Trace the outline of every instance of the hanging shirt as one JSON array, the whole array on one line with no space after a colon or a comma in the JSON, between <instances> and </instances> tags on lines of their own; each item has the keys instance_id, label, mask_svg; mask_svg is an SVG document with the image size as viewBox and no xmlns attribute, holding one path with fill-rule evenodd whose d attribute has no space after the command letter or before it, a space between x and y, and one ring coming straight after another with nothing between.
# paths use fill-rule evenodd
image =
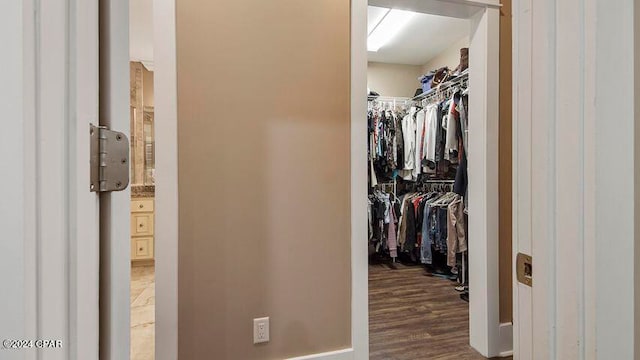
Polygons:
<instances>
[{"instance_id":1,"label":"hanging shirt","mask_svg":"<svg viewBox=\"0 0 640 360\"><path fill-rule=\"evenodd\" d=\"M416 135L415 160L415 165L413 169L412 176L413 179L416 180L421 172L421 164L423 157L424 150L424 146L423 146L426 133L426 111L421 110L416 113Z\"/></svg>"},{"instance_id":2,"label":"hanging shirt","mask_svg":"<svg viewBox=\"0 0 640 360\"><path fill-rule=\"evenodd\" d=\"M467 114L464 103L464 97L457 97L456 108L459 114L460 131L462 135L462 141L465 152L468 153L468 119Z\"/></svg>"},{"instance_id":3,"label":"hanging shirt","mask_svg":"<svg viewBox=\"0 0 640 360\"><path fill-rule=\"evenodd\" d=\"M424 144L424 152L429 168L435 168L436 154L436 137L440 124L438 124L438 110L439 106L436 104L431 104L427 106L426 112L427 132L426 138Z\"/></svg>"},{"instance_id":4,"label":"hanging shirt","mask_svg":"<svg viewBox=\"0 0 640 360\"><path fill-rule=\"evenodd\" d=\"M402 123L403 117L395 115L394 120L395 118L395 124L396 132L395 141L397 149L396 152L396 170L404 170L404 140L402 127Z\"/></svg>"},{"instance_id":5,"label":"hanging shirt","mask_svg":"<svg viewBox=\"0 0 640 360\"><path fill-rule=\"evenodd\" d=\"M451 99L448 108L446 119L446 124L443 124L443 126L446 130L446 138L444 154L444 159L452 162L453 163L457 163L458 151L458 114L456 108L455 97L455 93Z\"/></svg>"},{"instance_id":6,"label":"hanging shirt","mask_svg":"<svg viewBox=\"0 0 640 360\"><path fill-rule=\"evenodd\" d=\"M456 265L456 253L467 251L467 244L465 228L464 209L461 196L457 195L456 196L453 201L448 205L447 238L447 265L453 267Z\"/></svg>"},{"instance_id":7,"label":"hanging shirt","mask_svg":"<svg viewBox=\"0 0 640 360\"><path fill-rule=\"evenodd\" d=\"M396 223L397 219L393 205L391 208L391 220L388 227L388 234L387 239L390 256L393 258L397 257L397 250L396 227Z\"/></svg>"},{"instance_id":8,"label":"hanging shirt","mask_svg":"<svg viewBox=\"0 0 640 360\"><path fill-rule=\"evenodd\" d=\"M373 160L370 159L369 164L370 162L370 169L371 187L373 187L377 186L378 182L373 163Z\"/></svg>"},{"instance_id":9,"label":"hanging shirt","mask_svg":"<svg viewBox=\"0 0 640 360\"><path fill-rule=\"evenodd\" d=\"M416 108L412 107L409 113L403 119L402 124L402 128L404 144L404 170L413 170L416 165L415 160L416 136L415 137L416 129L416 122L415 118Z\"/></svg>"}]
</instances>

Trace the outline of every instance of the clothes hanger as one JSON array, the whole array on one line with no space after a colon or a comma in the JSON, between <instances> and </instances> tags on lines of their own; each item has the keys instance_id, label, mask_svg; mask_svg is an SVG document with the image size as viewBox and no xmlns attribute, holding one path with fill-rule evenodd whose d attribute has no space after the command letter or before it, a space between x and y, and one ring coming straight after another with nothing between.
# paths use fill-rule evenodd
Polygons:
<instances>
[{"instance_id":1,"label":"clothes hanger","mask_svg":"<svg viewBox=\"0 0 640 360\"><path fill-rule=\"evenodd\" d=\"M453 193L447 192L439 199L438 200L434 205L441 206L447 206L453 201L453 197L450 195Z\"/></svg>"}]
</instances>

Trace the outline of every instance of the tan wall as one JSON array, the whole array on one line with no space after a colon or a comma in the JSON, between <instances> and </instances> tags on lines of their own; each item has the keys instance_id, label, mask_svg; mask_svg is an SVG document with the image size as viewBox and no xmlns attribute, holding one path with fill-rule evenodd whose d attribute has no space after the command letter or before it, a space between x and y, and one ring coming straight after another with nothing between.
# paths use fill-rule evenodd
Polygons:
<instances>
[{"instance_id":1,"label":"tan wall","mask_svg":"<svg viewBox=\"0 0 640 360\"><path fill-rule=\"evenodd\" d=\"M499 162L499 201L500 215L499 244L499 268L500 276L499 280L500 292L500 322L512 322L512 308L513 304L512 289L512 98L511 25L511 0L502 0L500 23L500 52L499 56L500 66L500 96L499 149L500 153Z\"/></svg>"},{"instance_id":2,"label":"tan wall","mask_svg":"<svg viewBox=\"0 0 640 360\"><path fill-rule=\"evenodd\" d=\"M179 266L178 271L179 359L277 359L350 347L350 142L350 3L342 0L313 1L282 0L272 1L219 1L177 0L178 155L179 180ZM252 318L271 317L271 343L259 345L252 344Z\"/></svg>"},{"instance_id":3,"label":"tan wall","mask_svg":"<svg viewBox=\"0 0 640 360\"><path fill-rule=\"evenodd\" d=\"M420 83L418 79L422 74L421 66L380 63L378 62L369 62L367 72L368 87L372 90L377 91L381 96L404 97L413 97L415 93L416 89L420 87Z\"/></svg>"},{"instance_id":4,"label":"tan wall","mask_svg":"<svg viewBox=\"0 0 640 360\"><path fill-rule=\"evenodd\" d=\"M470 38L466 37L459 40L453 44L445 50L422 66L421 72L424 73L446 66L453 70L459 65L460 61L460 49L464 47L469 47L469 39Z\"/></svg>"}]
</instances>

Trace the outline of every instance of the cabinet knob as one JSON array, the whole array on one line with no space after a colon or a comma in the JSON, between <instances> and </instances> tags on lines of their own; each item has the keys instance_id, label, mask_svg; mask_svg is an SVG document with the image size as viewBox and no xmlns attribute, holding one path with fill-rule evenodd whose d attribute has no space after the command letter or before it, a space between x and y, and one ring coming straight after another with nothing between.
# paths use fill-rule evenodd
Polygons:
<instances>
[{"instance_id":1,"label":"cabinet knob","mask_svg":"<svg viewBox=\"0 0 640 360\"><path fill-rule=\"evenodd\" d=\"M141 209L145 206L142 204L140 204L139 207Z\"/></svg>"},{"instance_id":2,"label":"cabinet knob","mask_svg":"<svg viewBox=\"0 0 640 360\"><path fill-rule=\"evenodd\" d=\"M144 227L144 224L140 223L139 226L140 228Z\"/></svg>"},{"instance_id":3,"label":"cabinet knob","mask_svg":"<svg viewBox=\"0 0 640 360\"><path fill-rule=\"evenodd\" d=\"M139 251L143 251L143 248L139 248Z\"/></svg>"}]
</instances>

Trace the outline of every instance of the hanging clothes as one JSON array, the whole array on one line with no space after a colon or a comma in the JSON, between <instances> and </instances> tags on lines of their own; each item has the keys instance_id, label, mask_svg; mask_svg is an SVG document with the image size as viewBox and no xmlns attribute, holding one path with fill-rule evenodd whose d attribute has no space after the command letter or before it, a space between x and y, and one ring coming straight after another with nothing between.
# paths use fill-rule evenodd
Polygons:
<instances>
[{"instance_id":1,"label":"hanging clothes","mask_svg":"<svg viewBox=\"0 0 640 360\"><path fill-rule=\"evenodd\" d=\"M412 107L407 115L403 118L402 127L404 146L404 166L403 170L412 171L408 175L411 177L407 179L407 174L403 177L406 180L411 180L413 171L416 165L415 157L416 145L416 136L415 136L417 128L416 117L416 108Z\"/></svg>"},{"instance_id":2,"label":"hanging clothes","mask_svg":"<svg viewBox=\"0 0 640 360\"><path fill-rule=\"evenodd\" d=\"M448 109L446 117L446 124L445 128L446 132L446 137L444 155L445 160L447 160L453 163L458 163L458 154L460 129L459 122L459 114L457 110L457 106L455 100L455 93L454 93L448 103Z\"/></svg>"},{"instance_id":3,"label":"hanging clothes","mask_svg":"<svg viewBox=\"0 0 640 360\"><path fill-rule=\"evenodd\" d=\"M396 225L398 220L395 211L395 207L391 205L391 221L389 221L387 242L388 242L389 255L393 258L397 258L397 238Z\"/></svg>"},{"instance_id":4,"label":"hanging clothes","mask_svg":"<svg viewBox=\"0 0 640 360\"><path fill-rule=\"evenodd\" d=\"M397 127L401 122L398 120L404 117L404 110L398 110L382 109L371 107L368 113L368 124L369 134L368 141L369 145L368 156L372 168L372 172L376 177L376 181L370 181L371 187L377 182L384 182L393 179L398 168L398 153L404 154L404 145L397 136L403 132ZM405 159L402 159L403 164Z\"/></svg>"},{"instance_id":5,"label":"hanging clothes","mask_svg":"<svg viewBox=\"0 0 640 360\"><path fill-rule=\"evenodd\" d=\"M436 167L436 154L437 136L439 124L438 123L438 114L439 104L429 104L426 109L427 127L428 131L424 145L425 161L426 159L425 166L429 169L433 171Z\"/></svg>"},{"instance_id":6,"label":"hanging clothes","mask_svg":"<svg viewBox=\"0 0 640 360\"><path fill-rule=\"evenodd\" d=\"M447 230L448 234L447 239L447 265L453 267L456 265L456 254L467 251L467 247L465 227L464 206L460 195L456 194L454 199L448 206L448 226Z\"/></svg>"},{"instance_id":7,"label":"hanging clothes","mask_svg":"<svg viewBox=\"0 0 640 360\"><path fill-rule=\"evenodd\" d=\"M397 116L393 119L395 119L395 123L396 135L394 140L396 145L396 170L403 170L405 165L404 150L404 139L402 122L404 116Z\"/></svg>"},{"instance_id":8,"label":"hanging clothes","mask_svg":"<svg viewBox=\"0 0 640 360\"><path fill-rule=\"evenodd\" d=\"M456 96L455 95L456 109L459 115L460 135L461 133L462 142L465 152L469 153L468 152L468 120L466 106L467 101L468 97L465 95L460 95Z\"/></svg>"},{"instance_id":9,"label":"hanging clothes","mask_svg":"<svg viewBox=\"0 0 640 360\"><path fill-rule=\"evenodd\" d=\"M398 178L415 182L424 174L430 178L443 178L450 179L456 176L457 165L461 160L461 150L467 148L466 139L468 135L468 111L466 107L467 96L458 91L453 91L446 101L439 101L417 106L412 106L407 110L395 108L381 109L375 102L371 102L368 114L369 140L369 158L378 182L386 182Z\"/></svg>"},{"instance_id":10,"label":"hanging clothes","mask_svg":"<svg viewBox=\"0 0 640 360\"><path fill-rule=\"evenodd\" d=\"M368 196L368 202L369 242L370 254L375 253L387 253L393 257L397 257L397 224L399 219L396 215L397 200L393 194L385 193L378 189Z\"/></svg>"},{"instance_id":11,"label":"hanging clothes","mask_svg":"<svg viewBox=\"0 0 640 360\"><path fill-rule=\"evenodd\" d=\"M415 165L412 172L412 179L416 180L420 174L422 169L422 160L424 156L424 144L427 132L426 131L426 112L422 110L416 112L416 134L415 132L416 140L415 139L416 144L414 157L415 161Z\"/></svg>"}]
</instances>

